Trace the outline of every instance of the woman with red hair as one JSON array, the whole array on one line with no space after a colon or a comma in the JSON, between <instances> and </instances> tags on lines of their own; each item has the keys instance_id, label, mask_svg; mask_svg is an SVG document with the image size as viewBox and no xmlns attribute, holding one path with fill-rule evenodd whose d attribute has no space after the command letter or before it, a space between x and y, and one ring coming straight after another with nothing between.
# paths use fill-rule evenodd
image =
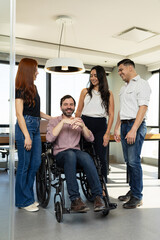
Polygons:
<instances>
[{"instance_id":1,"label":"woman with red hair","mask_svg":"<svg viewBox=\"0 0 160 240\"><path fill-rule=\"evenodd\" d=\"M36 173L41 163L41 140L39 127L40 125L40 117L48 120L52 117L44 113L40 112L40 98L36 87L34 83L38 74L38 64L36 60L27 58L23 58L20 62L18 68L16 79L16 98L15 103L17 120L15 130L15 138L18 151L18 166L16 176L15 199L16 197L15 203L17 207L24 209L27 211L34 212L39 210L38 206L38 202L35 202L33 188Z\"/></svg>"}]
</instances>

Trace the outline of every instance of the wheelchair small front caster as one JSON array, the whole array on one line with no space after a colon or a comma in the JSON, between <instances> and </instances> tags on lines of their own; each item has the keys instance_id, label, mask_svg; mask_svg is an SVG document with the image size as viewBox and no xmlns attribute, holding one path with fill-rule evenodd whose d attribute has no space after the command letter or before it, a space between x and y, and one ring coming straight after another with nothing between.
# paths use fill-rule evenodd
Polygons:
<instances>
[{"instance_id":1,"label":"wheelchair small front caster","mask_svg":"<svg viewBox=\"0 0 160 240\"><path fill-rule=\"evenodd\" d=\"M107 216L109 214L109 210L108 209L104 209L102 212L103 217L104 216Z\"/></svg>"},{"instance_id":2,"label":"wheelchair small front caster","mask_svg":"<svg viewBox=\"0 0 160 240\"><path fill-rule=\"evenodd\" d=\"M59 223L63 221L63 214L62 205L58 200L55 204L55 214L57 222L59 222Z\"/></svg>"}]
</instances>

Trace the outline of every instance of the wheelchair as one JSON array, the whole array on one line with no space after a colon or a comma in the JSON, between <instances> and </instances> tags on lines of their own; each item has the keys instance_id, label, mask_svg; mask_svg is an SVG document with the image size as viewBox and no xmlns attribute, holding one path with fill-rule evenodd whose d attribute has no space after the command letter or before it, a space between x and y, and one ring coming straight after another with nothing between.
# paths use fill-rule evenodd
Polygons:
<instances>
[{"instance_id":1,"label":"wheelchair","mask_svg":"<svg viewBox=\"0 0 160 240\"><path fill-rule=\"evenodd\" d=\"M36 185L37 197L40 204L43 208L46 208L49 202L51 194L51 187L55 188L54 201L54 208L56 219L59 223L63 221L63 214L67 214L72 213L70 209L65 207L64 184L65 179L64 174L64 170L56 165L56 161L53 155L53 143L44 143L41 157L42 157L41 165L37 173L36 178ZM95 164L103 190L103 199L105 203L105 208L102 212L102 216L107 216L112 209L116 209L117 205L116 203L111 203L109 197L107 189L105 180L101 173L101 166L100 161L97 155L95 154L94 145L93 143L87 142L83 139L81 139L80 146L81 146L81 150L86 152L90 154ZM82 169L77 169L77 178L80 182L82 190L87 200L92 202L93 200L92 194L85 174Z\"/></svg>"}]
</instances>

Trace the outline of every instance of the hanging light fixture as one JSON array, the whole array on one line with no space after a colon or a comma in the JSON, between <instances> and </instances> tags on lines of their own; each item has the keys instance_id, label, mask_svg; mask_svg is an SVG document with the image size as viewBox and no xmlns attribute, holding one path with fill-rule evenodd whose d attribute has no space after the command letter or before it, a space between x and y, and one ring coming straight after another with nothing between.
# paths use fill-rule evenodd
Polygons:
<instances>
[{"instance_id":1,"label":"hanging light fixture","mask_svg":"<svg viewBox=\"0 0 160 240\"><path fill-rule=\"evenodd\" d=\"M61 29L60 39L59 43L58 54L58 58L55 58L47 60L45 67L45 71L50 73L63 74L73 74L85 72L85 69L83 64L81 60L80 59L68 58L61 58L60 55L61 44L64 27L67 24L71 24L72 22L71 18L67 16L60 16L57 18L57 22L60 22L62 26Z\"/></svg>"}]
</instances>

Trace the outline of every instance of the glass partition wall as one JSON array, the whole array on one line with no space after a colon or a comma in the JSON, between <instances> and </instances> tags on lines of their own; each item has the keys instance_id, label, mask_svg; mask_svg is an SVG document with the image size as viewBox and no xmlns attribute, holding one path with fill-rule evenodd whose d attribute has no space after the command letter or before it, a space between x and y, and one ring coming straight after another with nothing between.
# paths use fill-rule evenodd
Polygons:
<instances>
[{"instance_id":1,"label":"glass partition wall","mask_svg":"<svg viewBox=\"0 0 160 240\"><path fill-rule=\"evenodd\" d=\"M159 71L157 72L152 74L151 78L148 81L149 84L151 88L151 92L150 101L148 109L146 124L147 124L147 132L150 133L155 134L159 133L160 129L159 118L159 111L160 107L159 104L159 100L160 80L160 75ZM153 140L155 141L145 141L143 146L142 151L143 162L148 164L150 163L150 159L152 159L152 165L158 166L159 148L159 141L157 140Z\"/></svg>"},{"instance_id":2,"label":"glass partition wall","mask_svg":"<svg viewBox=\"0 0 160 240\"><path fill-rule=\"evenodd\" d=\"M9 213L9 240L14 240L14 198L14 192L15 186L14 188L15 178L14 174L15 152L15 25L16 15L15 17L16 11L16 0L10 0L10 78L9 99L10 103L9 110L9 126L10 124L9 131L9 184Z\"/></svg>"},{"instance_id":3,"label":"glass partition wall","mask_svg":"<svg viewBox=\"0 0 160 240\"><path fill-rule=\"evenodd\" d=\"M0 238L4 240L8 240L14 239L14 177L14 167L15 141L14 132L15 106L14 102L15 97L14 95L15 91L14 76L15 54L15 30L14 32L15 24L15 4L16 0L0 0L0 59L1 63L0 70L0 110L1 108L0 117L0 183L1 181L0 188ZM8 143L3 139L9 139ZM7 65L2 62L8 62Z\"/></svg>"},{"instance_id":4,"label":"glass partition wall","mask_svg":"<svg viewBox=\"0 0 160 240\"><path fill-rule=\"evenodd\" d=\"M0 148L8 149L9 153L9 156L0 153L0 182L1 180L0 188L0 239L7 240L11 240L16 239L16 234L14 234L14 225L17 226L14 222L14 215L16 211L14 205L14 186L15 182L14 167L15 156L14 135L15 111L15 102L14 98L15 88L15 75L17 68L15 66L15 53L14 49L15 39L14 33L15 21L15 4L16 0L0 0L0 66L0 112L0 136L9 136L10 141L8 146L0 144ZM56 76L52 74L49 79L51 83L49 86L45 83L48 81L47 76L43 69L39 67L39 74L35 83L37 85L38 91L42 100L41 110L44 112L51 113L52 116L56 116L60 114L59 102L61 97L66 94L71 94L75 99L78 105L79 94L82 88L86 87L89 79L89 74L83 74L63 77L61 76ZM152 90L154 98L153 100L154 104L149 104L156 107L154 109L151 107L148 112L148 118L147 122L148 126L159 126L160 125L158 121L159 117L158 105L159 99L159 79L156 74L150 80L150 84L154 83L152 87ZM151 143L147 148L147 149L151 149ZM155 144L152 152L155 152ZM47 101L48 95L49 96L49 101ZM51 91L51 94L49 95L49 91ZM9 161L7 163L7 156Z\"/></svg>"}]
</instances>

